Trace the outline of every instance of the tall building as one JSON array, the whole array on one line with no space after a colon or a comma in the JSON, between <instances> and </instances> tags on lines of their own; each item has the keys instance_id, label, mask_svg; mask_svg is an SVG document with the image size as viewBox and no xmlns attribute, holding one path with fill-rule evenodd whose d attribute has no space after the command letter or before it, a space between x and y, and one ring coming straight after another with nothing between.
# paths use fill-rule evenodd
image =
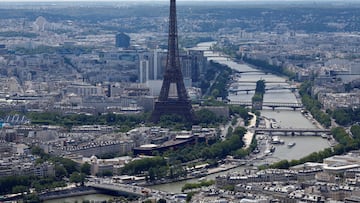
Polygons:
<instances>
[{"instance_id":1,"label":"tall building","mask_svg":"<svg viewBox=\"0 0 360 203\"><path fill-rule=\"evenodd\" d=\"M162 80L163 78L164 72L166 68L167 58L167 52L163 50L159 50L155 49L153 53L154 53L154 80Z\"/></svg>"},{"instance_id":2,"label":"tall building","mask_svg":"<svg viewBox=\"0 0 360 203\"><path fill-rule=\"evenodd\" d=\"M192 57L186 54L185 55L181 55L180 58L181 69L183 77L184 78L191 78L192 72Z\"/></svg>"},{"instance_id":3,"label":"tall building","mask_svg":"<svg viewBox=\"0 0 360 203\"><path fill-rule=\"evenodd\" d=\"M161 50L159 50L155 49L155 50L149 52L141 53L139 57L139 76L140 80L139 81L140 83L144 83L150 80L159 80L163 79L163 76L166 65L166 59L167 53Z\"/></svg>"},{"instance_id":4,"label":"tall building","mask_svg":"<svg viewBox=\"0 0 360 203\"><path fill-rule=\"evenodd\" d=\"M144 62L148 63L148 75L143 80L139 80L140 83L144 83L150 80L162 80L166 68L167 56L167 51L156 49L151 51L140 54L139 59L140 57L139 64L139 78L146 75L141 73L144 66ZM179 57L180 57L181 70L185 81L198 82L200 76L206 73L206 68L207 60L204 56L203 51L198 51L192 50L188 52L181 53Z\"/></svg>"},{"instance_id":5,"label":"tall building","mask_svg":"<svg viewBox=\"0 0 360 203\"><path fill-rule=\"evenodd\" d=\"M207 70L207 59L204 55L204 52L199 50L190 50L188 53L189 56L191 56L192 66L191 72L191 76L192 82L198 82L200 77L205 75Z\"/></svg>"},{"instance_id":6,"label":"tall building","mask_svg":"<svg viewBox=\"0 0 360 203\"><path fill-rule=\"evenodd\" d=\"M169 29L168 44L167 63L166 67L162 86L158 100L155 104L155 107L151 119L154 122L158 122L161 116L167 114L173 114L181 116L186 119L186 121L190 122L194 119L194 115L191 103L188 97L185 87L181 70L180 59L179 55L178 42L177 22L176 11L176 0L170 0L170 6Z\"/></svg>"},{"instance_id":7,"label":"tall building","mask_svg":"<svg viewBox=\"0 0 360 203\"><path fill-rule=\"evenodd\" d=\"M139 81L140 83L144 83L150 80L150 74L151 64L149 58L150 57L144 56L146 57L142 57L139 61L140 65L139 66Z\"/></svg>"},{"instance_id":8,"label":"tall building","mask_svg":"<svg viewBox=\"0 0 360 203\"><path fill-rule=\"evenodd\" d=\"M122 48L126 48L130 47L130 37L124 33L120 33L116 35L115 46L118 47Z\"/></svg>"}]
</instances>

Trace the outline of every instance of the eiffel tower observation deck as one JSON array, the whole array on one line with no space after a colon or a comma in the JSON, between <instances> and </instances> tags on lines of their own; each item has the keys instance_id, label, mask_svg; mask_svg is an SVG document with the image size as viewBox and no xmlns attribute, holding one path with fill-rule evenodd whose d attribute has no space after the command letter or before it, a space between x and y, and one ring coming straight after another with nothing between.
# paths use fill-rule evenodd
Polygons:
<instances>
[{"instance_id":1,"label":"eiffel tower observation deck","mask_svg":"<svg viewBox=\"0 0 360 203\"><path fill-rule=\"evenodd\" d=\"M176 0L170 0L170 10L169 25L168 44L167 63L162 86L160 94L158 100L155 104L155 106L151 117L151 121L155 123L159 121L162 115L177 115L181 116L188 122L192 122L194 119L194 114L191 103L188 97L185 87L181 70L179 55L178 44L177 20L176 7Z\"/></svg>"}]
</instances>

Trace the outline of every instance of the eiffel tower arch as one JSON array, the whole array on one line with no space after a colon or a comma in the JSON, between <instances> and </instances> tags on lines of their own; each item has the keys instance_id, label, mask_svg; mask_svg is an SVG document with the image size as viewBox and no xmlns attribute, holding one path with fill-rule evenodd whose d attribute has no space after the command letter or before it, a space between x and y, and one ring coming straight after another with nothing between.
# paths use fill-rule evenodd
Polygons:
<instances>
[{"instance_id":1,"label":"eiffel tower arch","mask_svg":"<svg viewBox=\"0 0 360 203\"><path fill-rule=\"evenodd\" d=\"M170 0L169 32L168 37L168 48L166 69L164 73L163 83L158 100L155 104L153 112L151 116L151 121L157 123L162 115L169 115L174 114L179 115L186 119L186 121L192 122L194 119L194 113L192 107L191 102L188 97L185 87L181 70L179 55L178 42L177 22L176 5L176 0Z\"/></svg>"}]
</instances>

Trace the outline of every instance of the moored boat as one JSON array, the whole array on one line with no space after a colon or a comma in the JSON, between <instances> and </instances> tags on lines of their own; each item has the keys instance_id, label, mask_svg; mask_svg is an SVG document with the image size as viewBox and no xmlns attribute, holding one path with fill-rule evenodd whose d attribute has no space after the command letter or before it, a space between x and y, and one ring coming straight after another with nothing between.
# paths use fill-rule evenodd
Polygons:
<instances>
[{"instance_id":1,"label":"moored boat","mask_svg":"<svg viewBox=\"0 0 360 203\"><path fill-rule=\"evenodd\" d=\"M290 142L289 144L288 142L288 147L291 148L295 146L297 144L294 142Z\"/></svg>"}]
</instances>

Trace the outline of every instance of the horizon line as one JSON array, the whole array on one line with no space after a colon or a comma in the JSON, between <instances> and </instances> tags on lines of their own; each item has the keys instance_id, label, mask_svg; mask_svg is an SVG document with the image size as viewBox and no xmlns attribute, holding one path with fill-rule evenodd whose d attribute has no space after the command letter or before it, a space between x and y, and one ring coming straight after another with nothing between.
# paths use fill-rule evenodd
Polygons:
<instances>
[{"instance_id":1,"label":"horizon line","mask_svg":"<svg viewBox=\"0 0 360 203\"><path fill-rule=\"evenodd\" d=\"M359 2L356 0L251 0L253 1L245 0L176 0L179 2L210 2L208 1L215 2L225 2L223 1L240 2L250 3L261 2L290 2L310 2L314 3L333 2L340 2L344 3L351 2ZM30 2L50 2L54 3L61 2L108 2L166 2L170 0L0 0L0 4L2 2L12 3L10 2L20 2L18 3L25 2L23 3Z\"/></svg>"}]
</instances>

